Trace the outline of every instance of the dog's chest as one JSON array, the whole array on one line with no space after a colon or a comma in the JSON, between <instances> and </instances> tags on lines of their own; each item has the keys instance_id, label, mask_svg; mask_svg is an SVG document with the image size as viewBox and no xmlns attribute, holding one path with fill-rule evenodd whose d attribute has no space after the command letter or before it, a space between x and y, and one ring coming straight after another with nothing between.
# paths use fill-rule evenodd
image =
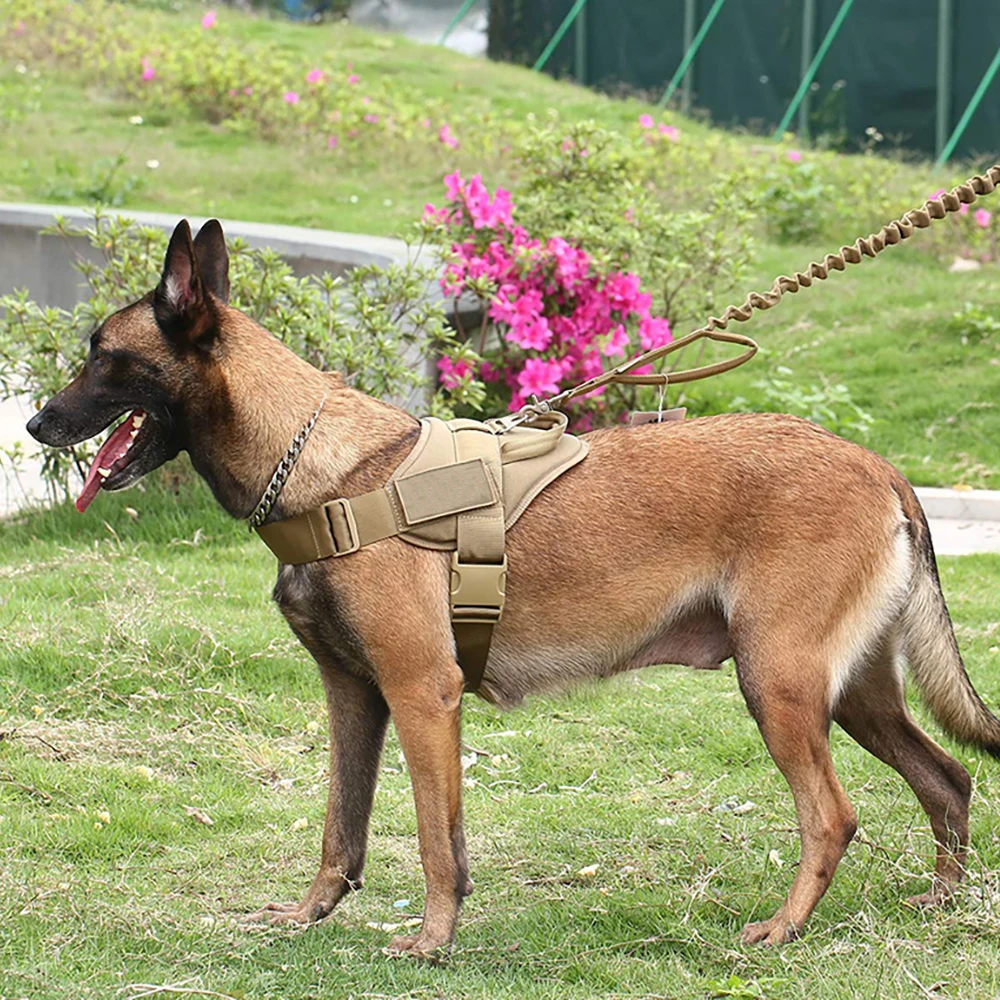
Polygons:
<instances>
[{"instance_id":1,"label":"dog's chest","mask_svg":"<svg viewBox=\"0 0 1000 1000\"><path fill-rule=\"evenodd\" d=\"M370 674L371 664L363 642L347 611L347 603L325 575L314 571L315 563L301 566L281 565L273 593L273 597L293 631L319 663Z\"/></svg>"}]
</instances>

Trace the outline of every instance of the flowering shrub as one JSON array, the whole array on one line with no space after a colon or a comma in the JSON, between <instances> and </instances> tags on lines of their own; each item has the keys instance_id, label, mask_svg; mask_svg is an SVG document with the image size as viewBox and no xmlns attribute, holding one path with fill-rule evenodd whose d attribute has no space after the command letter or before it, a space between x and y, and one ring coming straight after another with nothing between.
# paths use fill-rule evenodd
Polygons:
<instances>
[{"instance_id":1,"label":"flowering shrub","mask_svg":"<svg viewBox=\"0 0 1000 1000\"><path fill-rule=\"evenodd\" d=\"M482 323L478 334L445 355L439 363L443 385L460 411L517 409L532 395L545 396L576 384L643 351L668 343L672 326L713 309L716 293L731 286L748 259L750 217L737 184L727 185L689 206L668 208L666 195L650 170L643 135L622 138L586 122L567 131L556 126L537 131L519 150L516 219L513 194L501 187L491 195L479 175L466 180L457 172L445 177L446 204L424 208L425 233L445 248L447 257L440 287L452 298L468 292L482 304ZM637 388L613 386L575 402L577 430L612 421L637 401ZM656 130L654 140L671 146L675 139Z\"/></svg>"},{"instance_id":2,"label":"flowering shrub","mask_svg":"<svg viewBox=\"0 0 1000 1000\"><path fill-rule=\"evenodd\" d=\"M403 397L424 386L425 379L413 358L425 356L434 346L452 343L440 304L427 300L426 289L432 274L417 265L355 268L344 278L296 278L281 256L268 249L252 249L239 239L229 242L232 304L249 314L292 349L321 369L341 371L357 388L381 397ZM80 231L59 223L53 231L67 237L85 236L104 258L99 264L81 257L77 266L90 287L89 297L70 311L39 306L23 291L0 296L0 399L25 393L38 407L60 389L85 360L89 333L113 312L145 294L159 279L167 237L160 229L138 226L123 217L109 218L97 212L93 224ZM69 449L44 449L43 475L53 498L68 494L73 470L85 469L94 450L89 443Z\"/></svg>"},{"instance_id":3,"label":"flowering shrub","mask_svg":"<svg viewBox=\"0 0 1000 1000\"><path fill-rule=\"evenodd\" d=\"M186 12L188 23L178 30L164 30L162 24L134 7L94 0L66 4L60 0L13 0L4 6L10 17L0 17L0 54L15 59L57 59L107 87L138 101L144 107L167 113L190 113L236 132L253 132L275 139L295 133L333 150L347 144L384 143L388 138L408 142L418 139L444 152L458 145L460 139L440 102L424 100L417 104L387 76L365 79L349 62L332 56L321 65L309 65L268 44L249 45L221 30L226 12Z\"/></svg>"},{"instance_id":4,"label":"flowering shrub","mask_svg":"<svg viewBox=\"0 0 1000 1000\"><path fill-rule=\"evenodd\" d=\"M451 255L439 283L446 295L457 296L469 289L484 302L484 322L478 354L486 354L486 322L491 321L500 333L490 359L470 359L467 353L443 357L438 364L444 386L453 391L476 375L488 383L501 383L510 391L509 410L518 410L530 396L548 396L600 373L608 360L622 362L636 339L643 350L660 346L671 341L669 321L650 314L652 295L641 290L638 275L602 268L586 251L555 235L542 242L513 221L514 206L509 192L499 187L492 198L478 174L466 182L457 172L446 177L447 205L440 209L427 205L424 219L440 227L451 241ZM605 411L604 389L598 389L581 404L585 412L577 417L577 426L588 426Z\"/></svg>"}]
</instances>

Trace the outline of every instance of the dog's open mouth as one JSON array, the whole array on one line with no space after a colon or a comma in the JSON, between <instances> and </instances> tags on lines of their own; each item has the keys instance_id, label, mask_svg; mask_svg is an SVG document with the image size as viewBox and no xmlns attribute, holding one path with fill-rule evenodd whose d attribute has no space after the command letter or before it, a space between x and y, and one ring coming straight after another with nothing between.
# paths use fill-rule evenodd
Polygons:
<instances>
[{"instance_id":1,"label":"dog's open mouth","mask_svg":"<svg viewBox=\"0 0 1000 1000\"><path fill-rule=\"evenodd\" d=\"M86 475L82 490L75 502L76 509L83 514L101 488L112 490L128 485L130 478L126 473L127 468L141 453L149 437L150 417L144 410L136 409L131 412L126 419L113 430L98 451Z\"/></svg>"}]
</instances>

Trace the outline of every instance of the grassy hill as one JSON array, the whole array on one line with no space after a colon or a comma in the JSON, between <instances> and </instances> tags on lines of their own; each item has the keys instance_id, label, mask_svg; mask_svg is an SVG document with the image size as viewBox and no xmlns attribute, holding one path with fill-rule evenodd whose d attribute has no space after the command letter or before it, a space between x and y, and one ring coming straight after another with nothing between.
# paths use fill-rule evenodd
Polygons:
<instances>
[{"instance_id":1,"label":"grassy hill","mask_svg":"<svg viewBox=\"0 0 1000 1000\"><path fill-rule=\"evenodd\" d=\"M476 893L466 902L457 952L443 966L387 959L381 952L394 928L420 912L422 888L408 775L393 734L383 757L365 890L323 923L303 931L242 927L239 917L268 900L298 897L315 871L325 795L326 733L317 671L268 600L274 560L201 491L148 490L100 497L85 520L67 506L0 526L0 997L48 1000L211 998L417 998L835 1000L924 996L979 998L1000 996L996 943L1000 928L1000 768L952 746L974 777L971 878L953 908L922 914L900 900L927 887L934 847L924 816L902 781L835 729L834 759L862 826L804 939L776 952L739 947L737 929L775 909L791 880L798 848L792 799L745 710L732 669L702 673L664 666L502 715L470 698L464 707L465 815ZM197 101L154 100L137 85L142 53L158 61L177 39L190 40L204 81L198 7L169 11L128 8L65 31L33 32L32 5L0 0L7 30L0 45L0 199L89 204L102 193L122 206L381 233L395 233L441 194L441 175L457 167L505 182L515 169L490 136L540 120L593 118L625 132L651 107L344 25L294 25L222 10L210 44L258 62L347 67L418 127L423 112L457 122L458 150L424 136L344 143L335 150L293 131L276 135L210 120ZM761 360L690 391L687 402L697 411L740 405L813 407L838 382L876 419L867 441L919 483L995 485L1000 461L996 269L951 274L925 234L758 317L748 329L763 345ZM808 245L777 242L764 221L775 205L759 203L756 248L746 286L758 288L866 228L875 200L846 185L898 177L901 208L914 186L928 194L964 172L809 153L823 177L843 180L845 194ZM942 559L941 576L972 679L990 706L1000 705L996 609L1000 558ZM703 182L711 183L724 158L769 163L758 138L729 135L668 115L705 162ZM119 64L101 43L119 28L144 49ZM473 143L459 124L485 121Z\"/></svg>"}]
</instances>

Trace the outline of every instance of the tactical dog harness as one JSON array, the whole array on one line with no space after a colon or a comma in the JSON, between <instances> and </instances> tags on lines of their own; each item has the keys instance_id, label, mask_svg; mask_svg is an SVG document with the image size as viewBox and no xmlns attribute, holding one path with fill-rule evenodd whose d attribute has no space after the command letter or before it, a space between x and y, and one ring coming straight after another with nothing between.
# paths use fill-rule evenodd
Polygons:
<instances>
[{"instance_id":1,"label":"tactical dog harness","mask_svg":"<svg viewBox=\"0 0 1000 1000\"><path fill-rule=\"evenodd\" d=\"M741 305L732 305L701 328L680 339L654 349L543 401L534 400L512 416L487 421L423 419L418 444L382 489L352 499L338 498L302 515L268 525L264 522L322 410L323 402L292 442L279 464L249 522L282 563L297 564L355 553L361 548L394 535L421 547L452 551L451 611L459 662L466 676L466 689L476 690L484 673L493 629L503 610L506 582L505 532L550 482L586 457L587 443L565 434L568 419L555 408L611 383L665 386L692 381L730 370L751 359L758 349L753 339L724 331L731 321L746 322L754 311L773 308L783 297L898 243L995 189L1000 180L1000 163L947 192L943 192L874 233L790 276L779 275L766 292L749 294ZM742 345L747 349L735 358L679 372L634 371L703 338Z\"/></svg>"},{"instance_id":2,"label":"tactical dog harness","mask_svg":"<svg viewBox=\"0 0 1000 1000\"><path fill-rule=\"evenodd\" d=\"M383 488L352 498L338 498L296 517L257 527L258 534L282 563L293 565L349 555L368 545L393 536L423 548L451 551L450 609L458 657L469 691L479 687L486 664L493 630L503 611L506 583L505 533L549 483L587 456L588 443L565 433L567 417L553 410L530 426L504 427L503 423L424 418L416 445Z\"/></svg>"}]
</instances>

